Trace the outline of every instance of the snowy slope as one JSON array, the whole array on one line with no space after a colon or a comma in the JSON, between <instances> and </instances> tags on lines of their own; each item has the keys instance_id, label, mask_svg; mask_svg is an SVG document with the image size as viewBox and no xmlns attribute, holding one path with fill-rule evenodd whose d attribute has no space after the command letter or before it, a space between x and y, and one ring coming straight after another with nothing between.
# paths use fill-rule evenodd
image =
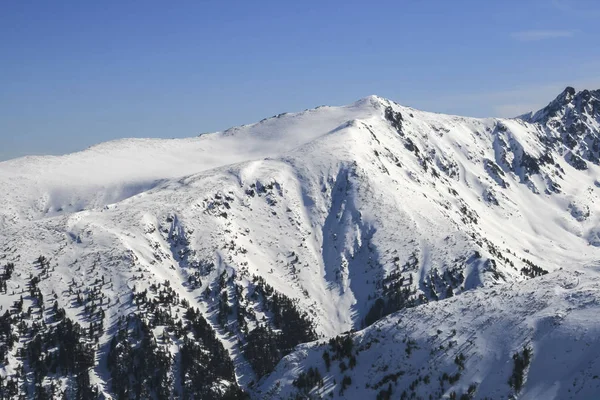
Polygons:
<instances>
[{"instance_id":1,"label":"snowy slope","mask_svg":"<svg viewBox=\"0 0 600 400\"><path fill-rule=\"evenodd\" d=\"M351 368L350 357L343 356L333 360L328 370L322 355L327 352L333 358L335 353L333 346L325 341L303 345L281 362L276 370L263 384L264 398L289 398L301 391L292 384L301 373L317 367L322 375L323 385L317 385L308 393L314 397L349 398L374 398L382 392L394 398L452 398L453 393L460 398L477 398L506 399L517 394L509 383L515 369L513 355L522 353L524 348L531 349L531 359L524 373L524 384L517 397L521 399L594 399L600 391L600 329L597 320L600 304L600 269L596 266L582 270L563 270L519 284L507 284L491 289L471 291L459 296L393 314L362 331L350 335L355 366ZM343 377L349 377L351 382L341 394ZM342 362L347 368L341 371Z\"/></svg>"},{"instance_id":2,"label":"snowy slope","mask_svg":"<svg viewBox=\"0 0 600 400\"><path fill-rule=\"evenodd\" d=\"M0 264L11 262L17 266L0 301L4 313L24 294L24 307L39 307L39 317L51 323L53 302L64 308L67 316L85 326L98 319L86 313L73 287L102 291L103 329L98 336L98 351L91 379L107 397L115 394L105 360L120 317L139 312L156 317L156 310L133 303L132 292L159 297L156 285L162 284L205 317L233 361L236 382L254 396L274 388L275 382L285 383L280 393L293 394L291 381L300 368L288 369L284 360L273 375L260 378L247 345L251 333L262 325L285 333L268 298L258 294L256 275L307 314L318 337L329 338L351 329L360 329L405 306L409 321L443 308L455 317L499 291L482 287L510 287L516 298L529 286L536 293L530 302L541 305L546 300L542 279L550 285L600 260L598 217L599 168L588 153L585 168L573 161L573 153L598 135L598 115L591 96L587 107L572 107L572 98L588 96L567 91L548 107L560 110L512 120L466 118L421 112L372 95L346 107L323 107L294 114L283 114L254 124L191 139L173 140L122 140L98 145L82 152L60 157L29 157L1 163ZM475 349L484 361L473 363L475 369L490 368L492 353L506 359L526 338L518 336L503 344L491 337ZM569 140L557 139L567 123L555 115L583 116L587 124L578 147L569 148ZM523 313L510 314L521 302L517 299L489 312L512 327L512 318L539 318L523 305ZM158 323L153 332L176 359L180 358L181 339ZM0 374L11 376L21 362L16 344ZM28 294L31 275L40 275L39 289L45 300L41 306ZM320 350L312 344L289 356L301 368L310 366L302 358ZM450 320L433 318L431 324L411 330L416 339ZM378 326L399 319L395 313L358 334L369 338ZM163 307L177 320L183 320L184 305ZM473 380L493 387L487 372L478 376L472 371ZM51 260L49 269L33 262L41 255ZM382 353L395 338L386 336L379 343ZM442 357L434 363L438 369L453 361ZM362 377L372 386L380 375L372 374ZM274 353L280 358L291 350L283 347ZM535 384L547 392L554 383ZM177 377L177 361L169 373ZM558 312L550 302L547 312ZM171 387L182 386L175 377ZM525 391L534 390L527 379ZM362 351L360 357L375 357Z\"/></svg>"},{"instance_id":3,"label":"snowy slope","mask_svg":"<svg viewBox=\"0 0 600 400\"><path fill-rule=\"evenodd\" d=\"M346 107L323 107L296 114L282 114L254 124L230 129L223 132L202 135L198 138L165 140L159 139L125 139L113 141L94 146L84 151L63 156L26 157L1 163L0 178L7 189L2 195L2 203L6 205L0 215L0 222L8 223L34 219L62 212L74 212L89 208L98 208L124 199L152 188L162 181L172 179L234 163L278 155L324 134L350 118L366 116L373 111L357 104Z\"/></svg>"}]
</instances>

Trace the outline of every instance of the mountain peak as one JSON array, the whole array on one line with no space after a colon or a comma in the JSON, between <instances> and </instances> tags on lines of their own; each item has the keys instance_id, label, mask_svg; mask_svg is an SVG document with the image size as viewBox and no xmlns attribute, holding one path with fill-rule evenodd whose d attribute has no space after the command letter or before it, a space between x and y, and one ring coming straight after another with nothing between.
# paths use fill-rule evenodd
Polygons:
<instances>
[{"instance_id":1,"label":"mountain peak","mask_svg":"<svg viewBox=\"0 0 600 400\"><path fill-rule=\"evenodd\" d=\"M567 86L558 96L545 107L534 113L530 113L520 117L528 122L546 124L552 119L559 118L563 118L568 115L574 114L579 115L587 114L593 118L600 114L600 90L584 90L577 92L572 86Z\"/></svg>"},{"instance_id":2,"label":"mountain peak","mask_svg":"<svg viewBox=\"0 0 600 400\"><path fill-rule=\"evenodd\" d=\"M547 106L536 112L523 115L517 118L528 122L540 125L547 135L543 139L546 144L554 146L563 146L569 150L569 155L566 159L571 165L578 169L587 169L586 160L596 164L600 164L600 90L583 90L578 92L572 87L568 86L551 102Z\"/></svg>"},{"instance_id":3,"label":"mountain peak","mask_svg":"<svg viewBox=\"0 0 600 400\"><path fill-rule=\"evenodd\" d=\"M565 98L574 96L576 94L576 90L572 87L571 86L567 86L564 90L559 96L560 97L565 97Z\"/></svg>"},{"instance_id":4,"label":"mountain peak","mask_svg":"<svg viewBox=\"0 0 600 400\"><path fill-rule=\"evenodd\" d=\"M577 92L574 87L568 86L556 97L554 101L555 103L559 103L564 105L567 104L571 103L577 94Z\"/></svg>"},{"instance_id":5,"label":"mountain peak","mask_svg":"<svg viewBox=\"0 0 600 400\"><path fill-rule=\"evenodd\" d=\"M386 104L390 101L380 96L376 95L373 94L362 98L353 103L352 105L357 107L368 106L373 107L377 107L381 105L382 104Z\"/></svg>"}]
</instances>

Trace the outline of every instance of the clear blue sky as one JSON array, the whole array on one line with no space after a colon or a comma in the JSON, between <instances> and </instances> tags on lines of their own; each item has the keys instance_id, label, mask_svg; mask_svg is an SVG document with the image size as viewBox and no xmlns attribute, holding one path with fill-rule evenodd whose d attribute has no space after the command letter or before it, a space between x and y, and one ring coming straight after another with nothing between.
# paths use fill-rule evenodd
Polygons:
<instances>
[{"instance_id":1,"label":"clear blue sky","mask_svg":"<svg viewBox=\"0 0 600 400\"><path fill-rule=\"evenodd\" d=\"M531 0L485 1L481 0L339 1L51 1L3 0L0 4L0 160L28 154L58 154L78 150L99 142L122 137L185 137L255 121L281 112L302 110L324 104L345 104L374 93L421 109L475 116L511 116L548 103L565 85L600 89L600 5L597 0Z\"/></svg>"}]
</instances>

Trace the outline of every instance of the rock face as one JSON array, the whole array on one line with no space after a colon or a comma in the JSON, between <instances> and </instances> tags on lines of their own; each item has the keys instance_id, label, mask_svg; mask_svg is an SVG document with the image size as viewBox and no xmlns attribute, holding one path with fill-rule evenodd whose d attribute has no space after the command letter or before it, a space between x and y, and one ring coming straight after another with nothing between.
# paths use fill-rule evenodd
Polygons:
<instances>
[{"instance_id":1,"label":"rock face","mask_svg":"<svg viewBox=\"0 0 600 400\"><path fill-rule=\"evenodd\" d=\"M544 109L518 119L475 119L422 112L373 95L345 107L326 107L275 116L250 125L183 140L120 140L62 157L31 157L0 163L0 356L1 395L134 398L288 398L365 396L371 398L433 397L500 398L521 394L533 398L565 398L564 387L592 394L596 381L584 356L557 352L555 366L547 362L555 339L575 346L584 342L590 358L599 351L597 318L583 324L579 318L597 310L596 297L584 295L598 289L594 266L600 258L599 208L600 174L594 142L598 136L598 92L567 89ZM555 305L552 292L564 296ZM502 360L502 367L495 370L493 360ZM572 344L569 332L582 339ZM572 375L561 374L567 364Z\"/></svg>"},{"instance_id":2,"label":"rock face","mask_svg":"<svg viewBox=\"0 0 600 400\"><path fill-rule=\"evenodd\" d=\"M556 148L557 142L565 146L562 152L568 162L576 168L582 170L587 169L587 161L598 165L600 154L600 139L598 135L600 124L600 90L591 91L586 89L577 93L573 87L567 87L560 95L547 106L534 114L523 116L524 120L542 125L548 146Z\"/></svg>"}]
</instances>

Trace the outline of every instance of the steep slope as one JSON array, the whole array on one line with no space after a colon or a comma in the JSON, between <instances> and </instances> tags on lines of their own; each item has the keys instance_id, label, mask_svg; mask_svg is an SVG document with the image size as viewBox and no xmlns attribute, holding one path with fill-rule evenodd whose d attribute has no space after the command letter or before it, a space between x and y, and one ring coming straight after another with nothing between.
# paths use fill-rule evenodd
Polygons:
<instances>
[{"instance_id":1,"label":"steep slope","mask_svg":"<svg viewBox=\"0 0 600 400\"><path fill-rule=\"evenodd\" d=\"M296 345L362 328L400 309L414 307L416 314L436 300L473 293L483 287L520 282L546 273L593 264L600 256L597 205L599 169L592 161L585 170L573 165L567 144L552 139L548 119L571 112L572 99L557 98L557 111L539 112L530 120L473 119L421 112L372 95L347 107L326 107L273 117L255 124L186 140L129 140L110 142L69 156L26 158L0 164L3 208L0 212L2 260L15 265L14 272L3 276L2 310L10 310L3 321L12 325L0 339L7 357L1 375L14 377L22 366L16 385L34 391L37 387L65 391L87 386L84 373L75 380L59 379L72 365L60 364L40 382L34 383L40 367L21 353L37 335L46 338L70 320L83 326L85 333L74 333L89 363L91 384L106 396L127 397L145 389L145 396L218 398L241 395L238 385L257 397L278 377L265 377ZM157 355L144 374L156 374L157 387L140 380L137 357L144 352ZM47 360L61 345L42 349ZM591 135L598 135L597 125L589 122L586 128ZM221 369L214 367L220 359L232 359ZM17 332L24 340L8 344ZM460 301L476 301L472 294Z\"/></svg>"}]
</instances>

